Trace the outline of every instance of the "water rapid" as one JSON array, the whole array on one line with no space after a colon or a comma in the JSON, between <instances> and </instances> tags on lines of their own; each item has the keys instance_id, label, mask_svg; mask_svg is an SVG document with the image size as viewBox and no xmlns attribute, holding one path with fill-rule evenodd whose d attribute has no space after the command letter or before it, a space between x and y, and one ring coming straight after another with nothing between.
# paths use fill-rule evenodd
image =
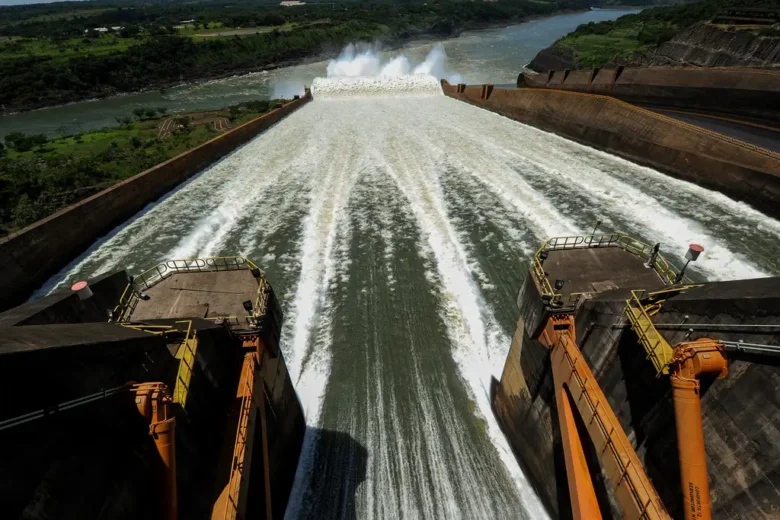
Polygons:
<instances>
[{"instance_id":1,"label":"water rapid","mask_svg":"<svg viewBox=\"0 0 780 520\"><path fill-rule=\"evenodd\" d=\"M451 76L438 49L417 66L402 57L384 61L369 53L349 49L327 67L329 77L314 82L315 100L168 195L90 249L43 288L46 292L71 280L125 267L133 273L165 259L240 254L263 265L285 309L283 350L307 416L308 429L287 518L546 518L544 510L509 450L488 405L490 376L499 377L516 319L514 297L534 250L548 237L589 232L598 218L604 230L620 231L661 246L672 257L693 242L704 243L707 252L693 268L694 275L710 279L765 276L780 272L780 223L725 196L442 96L437 78Z\"/></svg>"}]
</instances>

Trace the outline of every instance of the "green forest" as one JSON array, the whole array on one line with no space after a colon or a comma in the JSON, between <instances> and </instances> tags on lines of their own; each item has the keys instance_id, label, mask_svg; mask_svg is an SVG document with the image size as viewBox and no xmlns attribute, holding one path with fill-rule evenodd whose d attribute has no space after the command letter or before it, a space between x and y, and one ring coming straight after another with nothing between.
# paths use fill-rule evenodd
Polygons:
<instances>
[{"instance_id":1,"label":"green forest","mask_svg":"<svg viewBox=\"0 0 780 520\"><path fill-rule=\"evenodd\" d=\"M587 8L589 2L582 0L503 0L499 2L469 2L438 0L428 3L351 3L315 4L289 8L247 2L215 3L116 4L93 2L78 6L74 3L0 8L0 105L3 111L23 110L147 88L162 88L176 83L287 64L324 53L332 55L348 43L363 41L393 43L424 35L448 36L464 29L517 21L529 16L551 14L558 11ZM201 37L210 30L215 37Z\"/></svg>"},{"instance_id":2,"label":"green forest","mask_svg":"<svg viewBox=\"0 0 780 520\"><path fill-rule=\"evenodd\" d=\"M573 50L579 67L588 68L605 66L610 63L626 61L637 55L671 39L681 31L697 23L710 20L721 11L730 7L755 7L780 9L780 0L704 0L706 1L646 9L636 14L626 15L615 20L581 25L574 31L556 42L555 46L566 47Z\"/></svg>"},{"instance_id":3,"label":"green forest","mask_svg":"<svg viewBox=\"0 0 780 520\"><path fill-rule=\"evenodd\" d=\"M98 192L116 182L141 172L219 135L215 121L228 122L230 126L237 126L281 105L283 100L260 100L235 105L219 111L192 113L178 113L169 117L164 106L153 110L138 109L117 121L117 126L100 130L48 139L46 135L26 135L19 133L9 133L0 144L0 236L45 217L68 205Z\"/></svg>"}]
</instances>

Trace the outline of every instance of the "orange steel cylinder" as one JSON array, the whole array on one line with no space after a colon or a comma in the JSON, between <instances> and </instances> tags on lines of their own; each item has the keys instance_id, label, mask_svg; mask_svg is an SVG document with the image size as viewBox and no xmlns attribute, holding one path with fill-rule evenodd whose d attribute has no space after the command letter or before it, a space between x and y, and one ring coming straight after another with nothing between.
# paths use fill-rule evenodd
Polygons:
<instances>
[{"instance_id":1,"label":"orange steel cylinder","mask_svg":"<svg viewBox=\"0 0 780 520\"><path fill-rule=\"evenodd\" d=\"M177 506L177 494L175 448L175 418L171 418L166 420L150 425L150 433L154 439L155 444L160 457L162 468L161 476L162 480L162 507L165 520L176 520L178 515Z\"/></svg>"},{"instance_id":2,"label":"orange steel cylinder","mask_svg":"<svg viewBox=\"0 0 780 520\"><path fill-rule=\"evenodd\" d=\"M675 375L671 379L673 390L673 396L682 490L683 493L685 520L706 520L711 519L711 509L703 427L701 417L701 404L698 380L685 378Z\"/></svg>"}]
</instances>

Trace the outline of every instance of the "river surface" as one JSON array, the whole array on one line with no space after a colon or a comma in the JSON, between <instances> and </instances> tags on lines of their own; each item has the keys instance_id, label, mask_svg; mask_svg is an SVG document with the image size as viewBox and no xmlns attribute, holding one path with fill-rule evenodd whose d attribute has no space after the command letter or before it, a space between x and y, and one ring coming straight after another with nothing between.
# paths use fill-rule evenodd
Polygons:
<instances>
[{"instance_id":1,"label":"river surface","mask_svg":"<svg viewBox=\"0 0 780 520\"><path fill-rule=\"evenodd\" d=\"M283 350L306 414L308 430L287 518L506 518L546 518L546 513L513 457L489 407L490 378L500 376L517 315L514 298L534 251L546 237L586 233L599 218L604 230L625 232L650 243L660 242L666 254L676 259L692 241L706 245L704 256L692 267L694 275L715 280L764 276L780 273L780 223L724 196L443 96L440 91L405 95L396 88L366 96L327 98L315 91L315 100L216 164L103 239L47 284L46 290L123 266L134 273L165 259L241 254L265 268L285 311Z\"/></svg>"},{"instance_id":2,"label":"river surface","mask_svg":"<svg viewBox=\"0 0 780 520\"><path fill-rule=\"evenodd\" d=\"M302 93L304 85L309 86L316 77L324 76L328 60L313 63L192 84L169 89L162 93L158 91L118 96L99 100L78 103L0 117L0 136L16 131L32 134L45 133L51 136L92 130L117 124L116 118L131 116L134 109L164 107L173 112L215 109L250 100L292 96ZM514 83L519 73L538 52L583 23L608 20L636 11L616 10L597 10L547 18L499 29L465 32L460 37L439 41L412 42L401 50L387 53L394 55L402 52L411 59L421 61L436 43L442 44L449 58L449 67L470 83Z\"/></svg>"},{"instance_id":3,"label":"river surface","mask_svg":"<svg viewBox=\"0 0 780 520\"><path fill-rule=\"evenodd\" d=\"M43 294L73 281L124 267L134 274L163 260L239 254L254 260L265 269L285 311L282 347L309 426L286 518L350 519L543 519L548 517L500 431L489 405L490 377L500 377L517 315L514 299L535 250L547 237L588 233L598 218L604 231L621 231L650 243L661 242L663 252L677 263L690 242L703 243L706 252L690 269L694 277L714 280L759 277L780 273L780 223L725 196L443 96L435 76L410 73L445 67L440 51L394 58L350 51L321 70L332 77L314 83L314 100L102 238L38 291ZM480 59L460 57L461 71L449 62L449 72L483 80ZM491 78L498 84L510 71L509 63L526 61L536 50L505 60L506 70ZM444 47L452 58L480 33ZM506 45L496 36L520 29L493 30L492 45ZM372 72L374 79L355 78Z\"/></svg>"}]
</instances>

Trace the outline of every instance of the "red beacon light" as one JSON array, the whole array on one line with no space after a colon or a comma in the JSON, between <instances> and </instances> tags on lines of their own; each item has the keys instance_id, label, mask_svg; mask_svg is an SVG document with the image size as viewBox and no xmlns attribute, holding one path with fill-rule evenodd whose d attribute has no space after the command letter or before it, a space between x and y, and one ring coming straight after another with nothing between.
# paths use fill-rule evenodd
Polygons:
<instances>
[{"instance_id":1,"label":"red beacon light","mask_svg":"<svg viewBox=\"0 0 780 520\"><path fill-rule=\"evenodd\" d=\"M680 283L683 279L685 271L691 261L695 262L704 250L704 246L697 244L690 244L687 252L685 256L686 262L682 269L675 279L674 284Z\"/></svg>"},{"instance_id":2,"label":"red beacon light","mask_svg":"<svg viewBox=\"0 0 780 520\"><path fill-rule=\"evenodd\" d=\"M84 281L79 281L72 285L71 290L77 294L80 300L84 300L90 298L93 294L89 286L88 287L88 282Z\"/></svg>"}]
</instances>

